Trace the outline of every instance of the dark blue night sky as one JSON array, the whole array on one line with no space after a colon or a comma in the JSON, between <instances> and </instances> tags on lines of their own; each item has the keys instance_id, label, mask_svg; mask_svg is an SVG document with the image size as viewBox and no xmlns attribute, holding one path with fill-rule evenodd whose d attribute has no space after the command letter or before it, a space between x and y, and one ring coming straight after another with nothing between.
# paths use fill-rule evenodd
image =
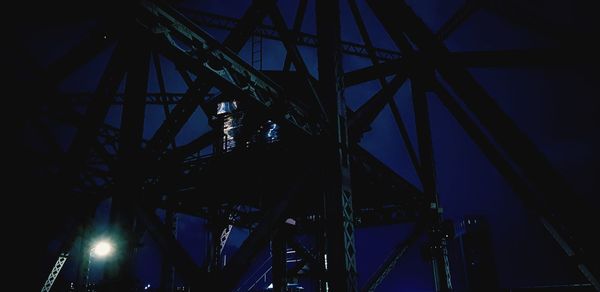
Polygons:
<instances>
[{"instance_id":1,"label":"dark blue night sky","mask_svg":"<svg viewBox=\"0 0 600 292\"><path fill-rule=\"evenodd\" d=\"M518 197L439 101L432 96L429 101L437 176L436 180L446 217L456 222L469 215L482 215L490 222L495 257L502 287L513 287L584 282L563 256L561 251L532 215L526 211ZM590 203L600 203L597 194L600 157L596 149L600 149L598 92L600 79L590 66L561 66L492 68L480 68L469 70L502 108L544 153L572 187ZM524 5L512 0L500 4L523 9L549 24L529 25L519 21L521 14L510 15L491 9L477 12L445 41L451 51L493 50L548 47L563 44L578 46L577 41L560 39L551 34L554 26L584 34L595 32L578 3L558 5L559 1L533 1ZM63 54L83 36L96 23L83 17L72 22L49 21L44 26L36 22L22 25L18 31L27 31L16 39L31 63L42 68ZM386 106L360 144L407 180L420 187L390 110ZM358 229L356 240L360 284L364 283L396 244L406 236L411 226L399 226ZM377 291L433 291L433 286L430 264L422 260L418 246L413 246ZM463 4L463 0L406 0L434 32ZM93 91L112 47L70 76L59 86L63 92ZM179 228L179 239L193 257L200 263L204 255L205 231L202 219L181 216ZM139 275L143 282L158 287L160 276L160 253L150 237L146 236L139 254ZM248 6L249 0L189 0L177 5L239 18ZM393 43L364 1L357 1L375 46L396 50ZM407 81L395 96L413 143L416 139L410 85ZM263 66L265 70L281 70L286 50L280 42L264 40ZM376 80L345 89L348 106L355 109L381 88ZM181 145L209 130L204 114L198 109L177 138L177 144ZM362 43L346 2L342 1L342 39ZM150 138L164 119L161 106L147 106L144 137ZM162 59L168 92L184 92L186 88L170 61ZM67 149L75 129L52 124L63 149ZM345 71L370 66L370 60L346 55L343 64ZM300 51L311 73L316 76L316 49L302 47ZM298 1L282 1L278 3L290 28ZM315 33L314 1L310 0L302 31ZM246 231L236 229L226 253L232 254L247 235ZM98 230L105 228L109 203L105 201L97 213ZM120 122L120 106L113 106L106 122L117 127ZM149 92L158 92L155 72L151 70ZM227 31L207 29L217 40L223 40ZM100 279L101 262L92 265L93 278ZM246 60L250 58L249 42L239 55ZM47 248L51 251L58 247L54 244ZM49 268L54 259L46 259Z\"/></svg>"}]
</instances>

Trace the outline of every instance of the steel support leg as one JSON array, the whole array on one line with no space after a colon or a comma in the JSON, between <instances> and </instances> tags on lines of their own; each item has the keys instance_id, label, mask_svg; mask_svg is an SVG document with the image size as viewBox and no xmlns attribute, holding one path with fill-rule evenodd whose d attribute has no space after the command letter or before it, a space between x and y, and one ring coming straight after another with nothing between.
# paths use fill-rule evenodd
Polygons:
<instances>
[{"instance_id":1,"label":"steel support leg","mask_svg":"<svg viewBox=\"0 0 600 292\"><path fill-rule=\"evenodd\" d=\"M352 199L348 151L348 136L345 100L343 94L343 74L340 49L340 14L339 0L318 0L316 4L317 32L320 46L318 48L319 95L327 113L329 122L327 148L325 155L326 167L326 179L324 183L326 187L325 202L325 216L326 224L325 228L328 283L331 291L358 291L354 239L354 229Z\"/></svg>"},{"instance_id":2,"label":"steel support leg","mask_svg":"<svg viewBox=\"0 0 600 292\"><path fill-rule=\"evenodd\" d=\"M163 262L161 280L161 291L168 292L175 291L175 272L173 264L166 255L163 255ZM172 211L166 209L165 220L165 225L170 228L171 231L174 238L177 238L177 215Z\"/></svg>"},{"instance_id":3,"label":"steel support leg","mask_svg":"<svg viewBox=\"0 0 600 292\"><path fill-rule=\"evenodd\" d=\"M116 255L107 272L110 288L116 291L131 291L135 289L134 268L134 257L137 241L135 234L135 228L136 222L133 210L133 203L141 191L141 187L143 182L141 150L145 109L145 98L147 89L150 54L149 48L141 38L134 37L128 43L128 71L121 125L121 131L115 182L115 194L112 200L111 217L116 247ZM133 35L141 35L134 32Z\"/></svg>"},{"instance_id":4,"label":"steel support leg","mask_svg":"<svg viewBox=\"0 0 600 292\"><path fill-rule=\"evenodd\" d=\"M441 229L443 221L439 200L436 188L433 147L431 137L431 131L425 81L427 77L426 74L419 74L417 73L411 84L413 97L413 103L414 107L420 158L422 167L422 181L425 195L429 197L431 203L429 215L431 224L429 233L431 257L436 291L452 291L452 285L448 257L447 244L445 236Z\"/></svg>"},{"instance_id":5,"label":"steel support leg","mask_svg":"<svg viewBox=\"0 0 600 292\"><path fill-rule=\"evenodd\" d=\"M271 241L272 265L272 270L273 292L283 292L287 291L287 278L286 274L287 270L286 255L286 239L285 228L280 229L273 237Z\"/></svg>"}]
</instances>

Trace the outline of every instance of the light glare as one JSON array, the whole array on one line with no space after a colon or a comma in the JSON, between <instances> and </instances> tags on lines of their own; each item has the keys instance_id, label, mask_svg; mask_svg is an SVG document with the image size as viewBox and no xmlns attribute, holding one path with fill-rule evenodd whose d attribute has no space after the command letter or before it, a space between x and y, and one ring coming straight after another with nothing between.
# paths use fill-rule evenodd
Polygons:
<instances>
[{"instance_id":1,"label":"light glare","mask_svg":"<svg viewBox=\"0 0 600 292\"><path fill-rule=\"evenodd\" d=\"M92 249L92 254L97 257L103 258L108 256L112 253L113 249L112 245L109 241L105 240L101 240L96 243Z\"/></svg>"}]
</instances>

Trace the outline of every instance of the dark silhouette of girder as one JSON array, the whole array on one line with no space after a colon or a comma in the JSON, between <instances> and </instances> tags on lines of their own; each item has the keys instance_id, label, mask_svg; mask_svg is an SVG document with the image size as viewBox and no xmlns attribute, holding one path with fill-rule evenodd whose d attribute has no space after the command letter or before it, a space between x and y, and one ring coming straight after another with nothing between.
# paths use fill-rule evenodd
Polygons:
<instances>
[{"instance_id":1,"label":"dark silhouette of girder","mask_svg":"<svg viewBox=\"0 0 600 292\"><path fill-rule=\"evenodd\" d=\"M478 1L468 1L437 33L433 33L403 1L366 0L400 51L375 49L355 0L347 0L365 45L341 41L339 1L316 1L317 35L302 33L301 28L308 1L300 1L292 29L287 27L275 0L254 0L240 20L187 9L181 12L162 1L144 0L112 23L103 24L45 71L47 83L54 86L107 46L117 43L95 92L81 95L60 94L59 104L71 107L48 115L79 128L68 151L58 154L63 162L58 173L61 188L88 212L76 212L75 221L82 223L69 231L60 253L68 253L73 242L91 223L91 212L102 199L112 197L111 227L126 246L118 259L107 269L107 287L115 291L133 290L133 254L141 234L148 231L165 258L166 272L172 267L192 289L204 286L235 290L254 257L271 242L274 290L285 291L289 278L309 275L321 289L340 291L374 291L408 248L427 233L429 257L435 270L436 291L452 291L445 241L449 233L438 198L426 93L434 93L523 200L591 284L598 290L597 242L583 227L593 210L581 203L543 156L465 69L471 67L541 65L568 65L587 61L587 55L564 50L512 50L493 52L449 52L442 42L481 6ZM173 235L170 228L155 213L156 208L205 218L212 225L211 236L220 236L224 226L236 226L252 230L235 255L222 267L218 258L225 242L215 240L204 263L196 263ZM395 249L370 278L365 287L358 287L354 243L355 227L415 222L414 232ZM389 105L422 188L415 187L357 144L385 106ZM228 152L218 148L225 133L217 118L216 104L233 100L242 104L251 124L268 120L281 126L281 140L274 144L261 144L248 139L247 146ZM249 38L254 35L282 41L287 54L282 72L260 72L236 56ZM406 80L411 81L417 136L416 147L409 141L408 132L393 97ZM382 88L355 111L347 109L342 88L377 79ZM176 145L175 138L198 107L208 116L211 129L185 145ZM160 58L166 58L173 62L188 87L186 93L167 93ZM143 140L145 107L149 104L163 104L165 119L150 139ZM317 47L319 79L311 76L297 46ZM370 58L372 66L344 73L341 63L342 53ZM118 128L104 124L112 104L122 105L121 123ZM197 25L230 30L230 34L221 44ZM158 77L160 93L149 93L147 89L151 60ZM285 264L287 247L300 254L299 264L289 269ZM294 237L298 234L309 235L315 240L308 246ZM85 114L79 114L71 108L79 104L87 105ZM201 151L212 145L213 154L201 155ZM265 17L272 18L273 26L262 25ZM116 93L125 78L125 92Z\"/></svg>"}]
</instances>

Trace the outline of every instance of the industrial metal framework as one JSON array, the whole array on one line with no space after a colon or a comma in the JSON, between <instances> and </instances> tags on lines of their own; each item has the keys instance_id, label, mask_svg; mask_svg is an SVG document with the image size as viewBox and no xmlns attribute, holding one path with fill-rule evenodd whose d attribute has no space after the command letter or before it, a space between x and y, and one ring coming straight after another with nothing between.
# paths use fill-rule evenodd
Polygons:
<instances>
[{"instance_id":1,"label":"industrial metal framework","mask_svg":"<svg viewBox=\"0 0 600 292\"><path fill-rule=\"evenodd\" d=\"M161 0L136 1L115 18L99 24L98 29L45 71L51 87L58 84L76 69L108 47L115 46L95 92L71 94L48 88L61 107L47 110L48 117L78 126L78 131L67 152L60 154L58 177L65 192L82 207L65 237L57 264L41 291L48 291L71 250L76 239L85 237L98 202L112 197L110 216L112 232L118 236L121 251L106 271L107 291L134 291L133 257L142 234L149 233L161 250L164 260L162 290L172 292L175 272L194 291L202 291L202 287L222 287L223 292L237 290L252 259L270 243L272 266L271 275L274 291L286 291L293 278L310 278L316 291L374 291L409 247L425 234L429 240L429 257L433 266L436 291L453 291L446 242L450 232L438 199L430 128L427 93L439 99L545 227L590 284L599 292L598 240L584 226L592 207L582 203L534 145L467 71L467 67L488 66L533 65L551 61L557 50L478 52L449 52L443 41L476 10L485 7L487 1L469 1L435 34L404 1L365 0L398 48L397 52L374 47L355 0L347 0L364 44L341 41L340 0L316 0L316 36L301 31L308 0L300 0L293 27L288 28L275 0L254 0L240 20L198 11L180 10ZM384 107L389 105L423 189L416 188L358 145L361 138ZM379 267L364 287L358 287L354 241L354 228L414 221L414 230ZM206 218L213 241L203 264L195 263L176 238L177 212ZM253 35L281 41L287 52L282 72L261 72L236 55ZM393 96L406 81L410 79L418 142L415 150ZM208 116L211 130L185 145L176 145L175 138L198 107ZM343 92L346 87L377 79L382 88L354 112L346 106ZM149 140L142 139L146 104L164 104L165 120ZM167 93L160 58L172 61L188 86L186 93ZM252 231L232 258L224 264L221 255L234 225ZM310 74L297 46L317 47L318 80ZM344 73L341 61L343 53L371 59L372 66ZM113 103L122 104L121 125L117 128L104 124L108 111ZM229 35L221 44L199 26L229 30ZM149 71L155 70L161 92L148 93ZM256 141L265 127L278 131L265 142ZM286 255L292 252L300 257L291 270L286 263ZM244 124L230 137L228 123L243 120ZM85 115L73 110L79 104L87 105ZM213 146L212 155L200 155L200 150ZM155 214L156 209L166 210L165 221ZM78 283L78 289L85 292L85 283ZM273 25L262 25L267 16ZM117 92L124 81L124 93ZM84 254L78 260L90 261Z\"/></svg>"}]
</instances>

